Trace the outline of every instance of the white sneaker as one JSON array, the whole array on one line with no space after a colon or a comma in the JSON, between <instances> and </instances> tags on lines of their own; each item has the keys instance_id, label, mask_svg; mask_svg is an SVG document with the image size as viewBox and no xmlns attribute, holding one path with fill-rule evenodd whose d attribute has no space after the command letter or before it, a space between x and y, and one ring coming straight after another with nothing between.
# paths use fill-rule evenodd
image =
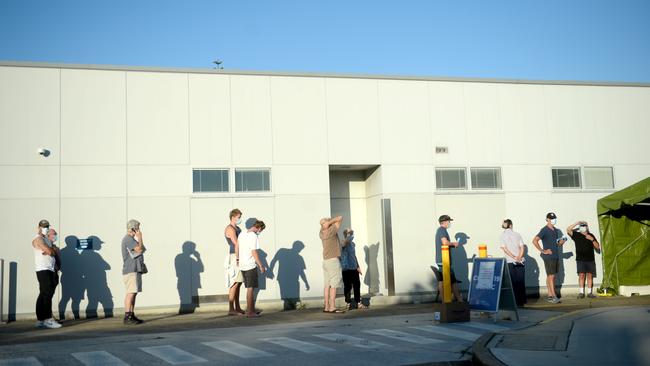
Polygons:
<instances>
[{"instance_id":1,"label":"white sneaker","mask_svg":"<svg viewBox=\"0 0 650 366\"><path fill-rule=\"evenodd\" d=\"M43 328L44 326L44 322L42 321L38 321L35 323L35 327L38 328Z\"/></svg>"},{"instance_id":2,"label":"white sneaker","mask_svg":"<svg viewBox=\"0 0 650 366\"><path fill-rule=\"evenodd\" d=\"M54 320L55 319L51 318L44 321L43 322L43 326L46 328L52 329L56 329L62 327L62 325Z\"/></svg>"}]
</instances>

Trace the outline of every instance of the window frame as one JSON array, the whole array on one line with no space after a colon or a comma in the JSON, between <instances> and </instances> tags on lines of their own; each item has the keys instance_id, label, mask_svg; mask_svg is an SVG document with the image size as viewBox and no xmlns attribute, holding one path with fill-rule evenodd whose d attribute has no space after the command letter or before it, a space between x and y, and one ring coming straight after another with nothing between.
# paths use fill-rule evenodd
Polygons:
<instances>
[{"instance_id":1,"label":"window frame","mask_svg":"<svg viewBox=\"0 0 650 366\"><path fill-rule=\"evenodd\" d=\"M579 166L551 166L551 188L554 190L563 190L578 191L584 189L584 180L582 176L583 169ZM557 169L566 169L564 170L573 169L577 169L578 171L579 187L556 187L554 180L553 171Z\"/></svg>"},{"instance_id":2,"label":"window frame","mask_svg":"<svg viewBox=\"0 0 650 366\"><path fill-rule=\"evenodd\" d=\"M584 166L582 168L582 172L583 176L582 178L584 185L583 189L586 190L591 191L614 190L616 186L615 181L614 167L612 166ZM586 170L592 168L606 168L610 170L611 174L611 180L612 186L607 188L599 187L591 188L593 187L587 187L586 172Z\"/></svg>"},{"instance_id":3,"label":"window frame","mask_svg":"<svg viewBox=\"0 0 650 366\"><path fill-rule=\"evenodd\" d=\"M435 191L444 191L453 192L466 191L470 190L467 177L467 171L468 171L467 167L453 166L447 167L434 167L434 171ZM445 171L452 171L461 170L462 168L464 175L465 179L464 183L464 187L454 188L442 188L438 186L438 182L437 175L439 170Z\"/></svg>"},{"instance_id":4,"label":"window frame","mask_svg":"<svg viewBox=\"0 0 650 366\"><path fill-rule=\"evenodd\" d=\"M245 167L243 168L233 168L233 193L238 195L255 194L268 194L273 192L272 171L272 167ZM268 171L269 177L269 190L249 190L237 191L237 172L241 171Z\"/></svg>"},{"instance_id":5,"label":"window frame","mask_svg":"<svg viewBox=\"0 0 650 366\"><path fill-rule=\"evenodd\" d=\"M473 167L469 167L469 176L470 180L469 181L471 190L484 191L503 191L503 180L502 171L501 167L491 166L487 166L483 167L479 166L475 166ZM473 169L479 170L483 169L484 170L498 170L498 180L499 186L497 187L481 188L483 187L474 187L472 172Z\"/></svg>"},{"instance_id":6,"label":"window frame","mask_svg":"<svg viewBox=\"0 0 650 366\"><path fill-rule=\"evenodd\" d=\"M231 193L232 180L231 177L231 168L223 167L191 167L190 176L190 191L192 195L200 196L211 195L219 195L223 196ZM228 181L228 191L194 191L194 171L227 171Z\"/></svg>"}]
</instances>

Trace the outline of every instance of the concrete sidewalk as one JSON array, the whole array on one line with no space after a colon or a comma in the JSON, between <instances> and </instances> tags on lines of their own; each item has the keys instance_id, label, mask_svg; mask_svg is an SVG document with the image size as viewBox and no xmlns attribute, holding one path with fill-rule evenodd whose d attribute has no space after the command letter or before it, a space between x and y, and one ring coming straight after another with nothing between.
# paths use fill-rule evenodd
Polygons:
<instances>
[{"instance_id":1,"label":"concrete sidewalk","mask_svg":"<svg viewBox=\"0 0 650 366\"><path fill-rule=\"evenodd\" d=\"M650 297L641 298L622 298L600 301L600 304L611 305L620 302L628 302L633 306L598 307L582 310L572 311L543 321L538 324L522 329L506 331L483 335L473 346L475 364L488 365L581 365L650 365ZM633 303L647 303L642 305Z\"/></svg>"}]
</instances>

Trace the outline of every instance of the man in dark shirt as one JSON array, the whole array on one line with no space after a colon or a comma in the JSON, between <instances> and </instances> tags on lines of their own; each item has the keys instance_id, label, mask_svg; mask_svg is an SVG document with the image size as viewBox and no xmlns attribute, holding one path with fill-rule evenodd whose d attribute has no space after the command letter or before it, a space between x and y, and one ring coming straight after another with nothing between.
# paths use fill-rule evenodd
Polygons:
<instances>
[{"instance_id":1,"label":"man in dark shirt","mask_svg":"<svg viewBox=\"0 0 650 366\"><path fill-rule=\"evenodd\" d=\"M596 275L596 266L594 253L594 249L600 250L600 245L597 240L590 232L586 221L578 221L567 228L568 235L573 239L576 247L576 255L577 271L579 278L579 292L578 299L585 298L585 276L587 279L587 285L589 289L588 298L596 298L593 294L593 279Z\"/></svg>"},{"instance_id":2,"label":"man in dark shirt","mask_svg":"<svg viewBox=\"0 0 650 366\"><path fill-rule=\"evenodd\" d=\"M458 242L451 242L450 237L447 230L451 225L452 218L446 214L439 217L439 226L436 232L435 238L436 254L436 262L440 269L441 273L443 273L442 260L442 246L446 244L449 248L450 277L452 286L453 296L456 301L463 301L458 288L458 282L451 267L452 259L452 248L458 247ZM439 292L442 293L443 286L442 282L439 282Z\"/></svg>"},{"instance_id":3,"label":"man in dark shirt","mask_svg":"<svg viewBox=\"0 0 650 366\"><path fill-rule=\"evenodd\" d=\"M557 303L562 302L556 297L555 286L555 276L559 270L559 252L558 248L565 243L568 238L564 237L562 232L555 227L557 220L557 216L551 212L546 215L546 224L533 239L532 243L541 253L547 275L546 283L548 294L547 301L551 303ZM539 244L541 239L543 248Z\"/></svg>"}]
</instances>

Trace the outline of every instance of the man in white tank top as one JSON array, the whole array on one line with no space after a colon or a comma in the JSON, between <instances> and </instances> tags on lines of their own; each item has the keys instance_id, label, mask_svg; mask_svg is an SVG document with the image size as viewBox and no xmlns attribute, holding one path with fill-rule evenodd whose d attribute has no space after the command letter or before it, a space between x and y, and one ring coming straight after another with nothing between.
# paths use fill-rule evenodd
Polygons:
<instances>
[{"instance_id":1,"label":"man in white tank top","mask_svg":"<svg viewBox=\"0 0 650 366\"><path fill-rule=\"evenodd\" d=\"M61 324L54 320L52 316L52 300L58 280L55 270L56 261L55 257L57 253L51 242L47 238L50 225L47 220L41 220L38 225L38 235L33 239L32 244L35 262L35 269L37 278L39 285L39 295L36 302L37 327L42 328L60 328Z\"/></svg>"}]
</instances>

